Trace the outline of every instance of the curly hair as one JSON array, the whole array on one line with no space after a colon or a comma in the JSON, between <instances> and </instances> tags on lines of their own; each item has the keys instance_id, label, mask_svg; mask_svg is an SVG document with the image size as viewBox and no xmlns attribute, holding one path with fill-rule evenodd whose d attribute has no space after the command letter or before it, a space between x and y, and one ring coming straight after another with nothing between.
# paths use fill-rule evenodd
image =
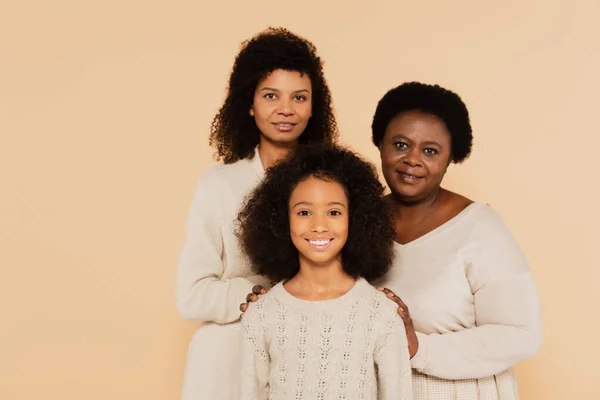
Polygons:
<instances>
[{"instance_id":1,"label":"curly hair","mask_svg":"<svg viewBox=\"0 0 600 400\"><path fill-rule=\"evenodd\" d=\"M337 126L331 103L331 94L323 73L322 61L317 55L315 46L307 40L298 36L283 28L275 28L271 27L242 44L242 48L235 60L230 77L226 99L212 122L209 144L216 149L216 159L228 164L253 156L255 147L260 143L260 132L253 118L248 114L253 102L254 92L259 83L275 70L280 69L307 74L311 81L312 89L312 115L298 142L304 144L321 142L332 143L337 139Z\"/></svg>"},{"instance_id":2,"label":"curly hair","mask_svg":"<svg viewBox=\"0 0 600 400\"><path fill-rule=\"evenodd\" d=\"M463 161L470 155L473 139L468 110L461 98L456 93L436 85L430 85L418 82L408 82L390 90L382 97L377 106L372 123L372 142L378 147L382 141L389 122L401 112L416 110L435 115L444 123L451 136L452 162L459 163Z\"/></svg>"},{"instance_id":3,"label":"curly hair","mask_svg":"<svg viewBox=\"0 0 600 400\"><path fill-rule=\"evenodd\" d=\"M279 162L273 167L267 170L264 181L250 194L238 216L238 225L236 233L240 240L242 249L253 266L255 273L267 276L273 283L291 279L299 270L299 254L290 237L289 210L289 201L294 188L301 182L311 177L339 183L344 189L349 201L349 215L348 238L342 250L342 263L344 271L351 276L374 280L384 275L392 261L394 229L388 209L381 197L384 191L374 166L351 151L340 146L321 144L309 146L299 146L291 158Z\"/></svg>"}]
</instances>

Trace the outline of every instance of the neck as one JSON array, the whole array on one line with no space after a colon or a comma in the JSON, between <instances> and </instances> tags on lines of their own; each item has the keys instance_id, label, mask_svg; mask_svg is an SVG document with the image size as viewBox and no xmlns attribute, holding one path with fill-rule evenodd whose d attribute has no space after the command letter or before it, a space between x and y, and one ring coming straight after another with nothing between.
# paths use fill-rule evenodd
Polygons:
<instances>
[{"instance_id":1,"label":"neck","mask_svg":"<svg viewBox=\"0 0 600 400\"><path fill-rule=\"evenodd\" d=\"M408 201L392 194L390 197L394 212L396 213L397 218L410 219L420 218L424 216L432 214L442 204L442 200L445 196L447 191L439 186L438 189L425 198L417 201Z\"/></svg>"},{"instance_id":2,"label":"neck","mask_svg":"<svg viewBox=\"0 0 600 400\"><path fill-rule=\"evenodd\" d=\"M346 273L343 269L341 260L336 260L327 265L315 265L306 261L301 259L299 272L288 282L293 285L306 294L322 294L330 292L345 292L353 286L355 279Z\"/></svg>"},{"instance_id":3,"label":"neck","mask_svg":"<svg viewBox=\"0 0 600 400\"><path fill-rule=\"evenodd\" d=\"M258 149L259 154L263 167L265 170L271 167L278 161L286 158L290 153L297 145L297 142L292 143L284 143L286 144L274 143L269 141L262 136L260 142Z\"/></svg>"}]
</instances>

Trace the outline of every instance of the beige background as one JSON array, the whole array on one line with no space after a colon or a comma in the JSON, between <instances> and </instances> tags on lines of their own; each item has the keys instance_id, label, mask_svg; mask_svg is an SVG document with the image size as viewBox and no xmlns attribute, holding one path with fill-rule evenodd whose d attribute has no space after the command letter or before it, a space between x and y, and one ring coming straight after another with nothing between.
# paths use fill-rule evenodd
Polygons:
<instances>
[{"instance_id":1,"label":"beige background","mask_svg":"<svg viewBox=\"0 0 600 400\"><path fill-rule=\"evenodd\" d=\"M283 25L313 41L326 61L326 72L333 94L343 141L375 161L378 153L370 143L370 123L377 101L387 89L409 79L440 83L459 92L470 107L476 140L472 159L450 171L445 185L477 200L491 203L504 217L526 252L537 282L543 306L545 333L541 352L516 368L524 400L569 399L590 400L600 398L600 371L599 268L598 113L600 86L600 3L596 1L372 1L350 6L348 1L307 0L303 2L155 0L0 0L0 400L42 399L178 399L187 344L196 324L181 321L174 308L174 281L187 211L197 177L214 163L207 142L209 123L224 97L226 81L240 41L270 25Z\"/></svg>"}]
</instances>

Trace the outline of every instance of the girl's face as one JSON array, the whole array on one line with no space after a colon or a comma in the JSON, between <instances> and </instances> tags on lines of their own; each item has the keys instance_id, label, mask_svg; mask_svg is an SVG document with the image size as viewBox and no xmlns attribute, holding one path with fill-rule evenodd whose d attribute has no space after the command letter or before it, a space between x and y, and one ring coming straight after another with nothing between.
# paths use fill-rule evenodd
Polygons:
<instances>
[{"instance_id":1,"label":"girl's face","mask_svg":"<svg viewBox=\"0 0 600 400\"><path fill-rule=\"evenodd\" d=\"M305 129L312 114L312 88L311 81L307 74L301 74L300 72L277 69L260 82L255 90L253 103L249 111L250 116L254 117L257 126L261 133L261 142L268 141L280 146L287 146L297 143L298 139Z\"/></svg>"},{"instance_id":2,"label":"girl's face","mask_svg":"<svg viewBox=\"0 0 600 400\"><path fill-rule=\"evenodd\" d=\"M290 234L292 241L299 252L300 268L304 265L315 266L328 266L334 263L341 263L341 252L347 240L348 234L349 208L348 199L343 188L339 183L332 181L325 181L314 177L310 177L297 185L290 196L289 209Z\"/></svg>"},{"instance_id":3,"label":"girl's face","mask_svg":"<svg viewBox=\"0 0 600 400\"><path fill-rule=\"evenodd\" d=\"M380 152L383 175L394 196L402 200L413 203L425 200L436 194L439 188L451 159L451 137L444 123L434 115L417 111L408 111L398 115L389 122L380 146Z\"/></svg>"}]
</instances>

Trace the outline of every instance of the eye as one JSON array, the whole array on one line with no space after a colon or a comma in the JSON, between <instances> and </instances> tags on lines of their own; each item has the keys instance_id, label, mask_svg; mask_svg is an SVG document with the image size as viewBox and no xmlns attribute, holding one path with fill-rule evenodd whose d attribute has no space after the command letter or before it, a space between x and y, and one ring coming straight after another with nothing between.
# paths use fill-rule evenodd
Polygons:
<instances>
[{"instance_id":1,"label":"eye","mask_svg":"<svg viewBox=\"0 0 600 400\"><path fill-rule=\"evenodd\" d=\"M328 213L332 216L339 216L343 214L339 211L337 210L333 210Z\"/></svg>"},{"instance_id":2,"label":"eye","mask_svg":"<svg viewBox=\"0 0 600 400\"><path fill-rule=\"evenodd\" d=\"M436 149L430 148L426 148L425 150L424 148L424 153L429 156L432 156L438 154L438 151Z\"/></svg>"},{"instance_id":3,"label":"eye","mask_svg":"<svg viewBox=\"0 0 600 400\"><path fill-rule=\"evenodd\" d=\"M306 101L307 99L307 97L303 95L297 95L293 98L297 101Z\"/></svg>"},{"instance_id":4,"label":"eye","mask_svg":"<svg viewBox=\"0 0 600 400\"><path fill-rule=\"evenodd\" d=\"M298 212L297 215L302 216L308 216L310 215L309 211L305 210L302 210Z\"/></svg>"},{"instance_id":5,"label":"eye","mask_svg":"<svg viewBox=\"0 0 600 400\"><path fill-rule=\"evenodd\" d=\"M276 99L276 94L274 93L268 93L264 95L264 98L272 100Z\"/></svg>"},{"instance_id":6,"label":"eye","mask_svg":"<svg viewBox=\"0 0 600 400\"><path fill-rule=\"evenodd\" d=\"M395 148L400 149L404 149L408 148L408 145L406 143L402 142L394 142L393 144Z\"/></svg>"}]
</instances>

